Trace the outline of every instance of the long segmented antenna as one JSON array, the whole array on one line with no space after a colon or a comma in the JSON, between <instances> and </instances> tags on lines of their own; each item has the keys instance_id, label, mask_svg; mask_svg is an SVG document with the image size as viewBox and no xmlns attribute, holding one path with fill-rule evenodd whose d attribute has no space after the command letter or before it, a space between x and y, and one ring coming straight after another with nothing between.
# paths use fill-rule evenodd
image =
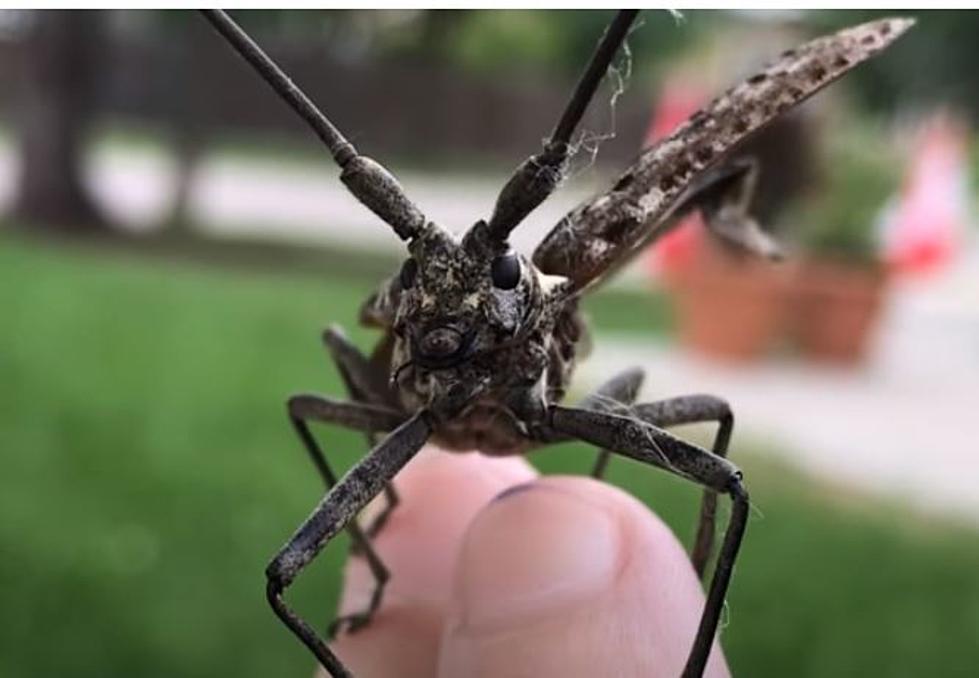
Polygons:
<instances>
[{"instance_id":1,"label":"long segmented antenna","mask_svg":"<svg viewBox=\"0 0 979 678\"><path fill-rule=\"evenodd\" d=\"M549 140L549 145L560 144L567 146L573 133L606 73L611 62L626 37L633 22L638 14L639 10L620 10L606 31L579 82L567 106Z\"/></svg>"},{"instance_id":2,"label":"long segmented antenna","mask_svg":"<svg viewBox=\"0 0 979 678\"><path fill-rule=\"evenodd\" d=\"M410 200L394 176L377 162L358 153L356 149L302 91L260 47L223 10L200 10L209 22L282 98L292 109L302 117L325 144L341 170L341 180L355 197L394 229L404 241L415 236L425 227L425 216Z\"/></svg>"},{"instance_id":3,"label":"long segmented antenna","mask_svg":"<svg viewBox=\"0 0 979 678\"><path fill-rule=\"evenodd\" d=\"M500 192L489 225L489 231L492 237L500 241L505 240L513 229L551 194L563 178L570 147L570 139L606 73L611 62L626 37L633 22L638 14L638 10L620 10L610 24L596 49L573 94L542 152L531 157L519 166Z\"/></svg>"}]
</instances>

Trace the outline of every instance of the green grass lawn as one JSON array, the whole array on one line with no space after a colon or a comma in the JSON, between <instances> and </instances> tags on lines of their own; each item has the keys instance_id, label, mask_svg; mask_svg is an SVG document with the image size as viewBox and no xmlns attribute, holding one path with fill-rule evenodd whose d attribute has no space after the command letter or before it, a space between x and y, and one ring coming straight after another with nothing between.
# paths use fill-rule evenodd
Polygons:
<instances>
[{"instance_id":1,"label":"green grass lawn","mask_svg":"<svg viewBox=\"0 0 979 678\"><path fill-rule=\"evenodd\" d=\"M284 417L283 399L294 390L343 391L318 342L318 330L330 320L346 324L355 340L366 345L371 335L351 325L369 283L229 270L56 247L2 237L0 241L0 578L0 677L50 676L307 676L312 660L265 608L262 571L267 560L318 499L319 485ZM744 464L756 507L731 595L724 644L736 673L743 676L973 676L979 663L979 544L978 535L815 486L789 469L760 460L736 434L734 455ZM683 535L690 535L698 491L660 474L617 461L611 478L654 506ZM292 599L315 619L324 619L335 598L342 547L333 547L295 587ZM588 449L568 448L541 454L539 464L548 471L584 471L591 463ZM345 466L362 452L362 437L334 430L330 445ZM630 306L597 314L608 327L637 312Z\"/></svg>"}]
</instances>

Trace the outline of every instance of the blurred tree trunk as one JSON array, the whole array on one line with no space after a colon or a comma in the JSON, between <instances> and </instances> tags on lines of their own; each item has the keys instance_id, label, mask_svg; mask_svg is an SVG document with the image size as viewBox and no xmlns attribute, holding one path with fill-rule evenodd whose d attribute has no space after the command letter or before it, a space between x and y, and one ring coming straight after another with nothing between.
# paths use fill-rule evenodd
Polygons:
<instances>
[{"instance_id":1,"label":"blurred tree trunk","mask_svg":"<svg viewBox=\"0 0 979 678\"><path fill-rule=\"evenodd\" d=\"M98 57L101 50L103 13L98 11L43 10L34 12L32 29L25 45L25 60L22 70L22 106L19 123L22 170L15 215L33 225L75 232L106 231L107 225L85 188L82 178L82 152L97 89Z\"/></svg>"},{"instance_id":2,"label":"blurred tree trunk","mask_svg":"<svg viewBox=\"0 0 979 678\"><path fill-rule=\"evenodd\" d=\"M201 48L200 40L201 34L208 40L214 40L210 27L204 27L197 17L192 17L193 23L189 26L179 25L175 28L181 31L181 39L168 46L168 62L175 81L181 83L182 94L168 99L163 109L170 126L171 148L176 164L174 176L173 195L168 213L164 219L164 228L174 235L194 234L194 217L191 202L198 168L206 150L207 129L201 122L202 113L201 104L214 94L208 90L214 86L194 73L206 58Z\"/></svg>"},{"instance_id":3,"label":"blurred tree trunk","mask_svg":"<svg viewBox=\"0 0 979 678\"><path fill-rule=\"evenodd\" d=\"M168 215L165 219L165 227L173 234L185 235L194 233L194 215L191 208L192 193L198 167L203 156L204 146L204 136L193 122L184 120L174 126L172 147L176 163L173 194Z\"/></svg>"}]
</instances>

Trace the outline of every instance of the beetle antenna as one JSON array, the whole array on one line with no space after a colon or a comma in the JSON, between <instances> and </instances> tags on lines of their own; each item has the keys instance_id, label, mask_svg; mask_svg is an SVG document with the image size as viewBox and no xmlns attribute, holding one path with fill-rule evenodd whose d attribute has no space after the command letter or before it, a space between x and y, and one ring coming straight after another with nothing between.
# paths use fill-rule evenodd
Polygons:
<instances>
[{"instance_id":1,"label":"beetle antenna","mask_svg":"<svg viewBox=\"0 0 979 678\"><path fill-rule=\"evenodd\" d=\"M211 24L296 113L300 115L325 144L341 170L341 180L358 200L394 229L404 241L415 236L425 227L425 217L418 207L412 203L395 177L376 161L359 154L355 148L305 94L227 13L221 10L200 10Z\"/></svg>"},{"instance_id":2,"label":"beetle antenna","mask_svg":"<svg viewBox=\"0 0 979 678\"><path fill-rule=\"evenodd\" d=\"M570 150L570 140L607 71L615 55L624 41L639 10L620 10L607 28L579 81L573 94L541 153L535 154L520 165L502 189L489 222L489 231L493 238L502 241L534 209L552 193L564 177Z\"/></svg>"}]
</instances>

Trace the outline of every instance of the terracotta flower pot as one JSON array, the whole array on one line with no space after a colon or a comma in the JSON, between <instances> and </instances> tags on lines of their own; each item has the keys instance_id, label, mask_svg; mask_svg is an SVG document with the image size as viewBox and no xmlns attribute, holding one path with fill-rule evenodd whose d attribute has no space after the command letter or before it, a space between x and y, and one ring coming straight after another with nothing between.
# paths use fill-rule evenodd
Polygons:
<instances>
[{"instance_id":1,"label":"terracotta flower pot","mask_svg":"<svg viewBox=\"0 0 979 678\"><path fill-rule=\"evenodd\" d=\"M786 286L787 272L783 266L751 258L734 257L706 246L693 265L671 276L671 284L674 290L679 333L682 344L708 356L725 360L742 361L757 359L769 350L781 333L783 298Z\"/></svg>"},{"instance_id":2,"label":"terracotta flower pot","mask_svg":"<svg viewBox=\"0 0 979 678\"><path fill-rule=\"evenodd\" d=\"M795 342L806 357L817 360L854 365L866 356L872 335L881 315L886 285L886 271L881 265L863 265L831 260L805 260L796 267L792 280L789 310L789 328Z\"/></svg>"}]
</instances>

